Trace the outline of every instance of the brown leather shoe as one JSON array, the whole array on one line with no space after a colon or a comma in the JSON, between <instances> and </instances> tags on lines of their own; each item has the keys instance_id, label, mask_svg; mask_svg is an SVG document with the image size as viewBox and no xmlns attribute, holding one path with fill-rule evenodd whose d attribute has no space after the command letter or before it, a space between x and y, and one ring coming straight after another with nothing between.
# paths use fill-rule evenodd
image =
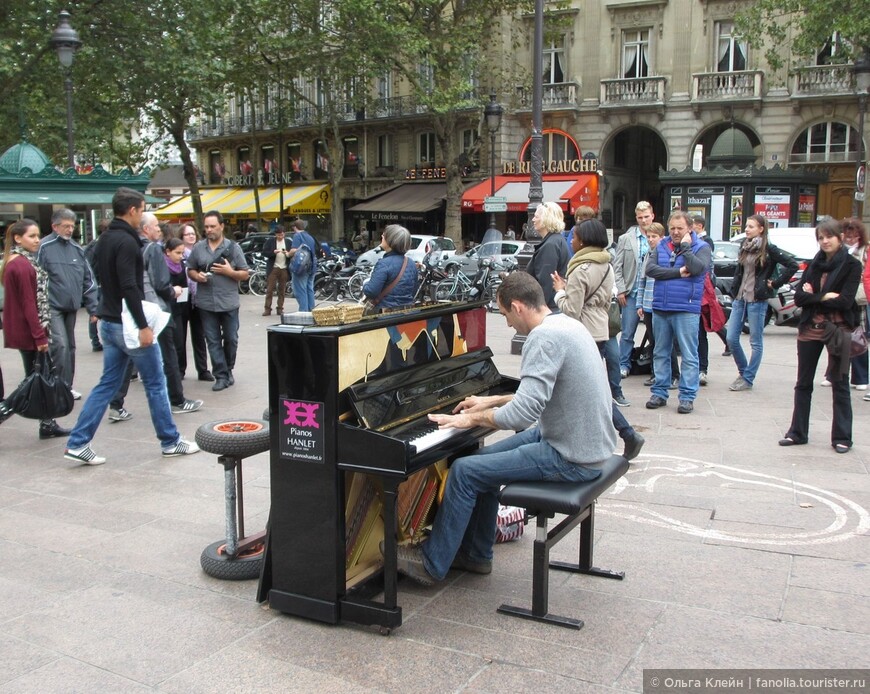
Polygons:
<instances>
[{"instance_id":1,"label":"brown leather shoe","mask_svg":"<svg viewBox=\"0 0 870 694\"><path fill-rule=\"evenodd\" d=\"M267 316L271 315L271 309L265 309L262 314L262 316Z\"/></svg>"}]
</instances>

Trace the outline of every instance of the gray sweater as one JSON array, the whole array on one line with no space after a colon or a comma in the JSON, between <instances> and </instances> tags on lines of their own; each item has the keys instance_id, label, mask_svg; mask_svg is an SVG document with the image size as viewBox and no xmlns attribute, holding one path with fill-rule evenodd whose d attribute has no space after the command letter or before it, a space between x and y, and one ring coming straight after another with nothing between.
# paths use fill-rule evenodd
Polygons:
<instances>
[{"instance_id":1,"label":"gray sweater","mask_svg":"<svg viewBox=\"0 0 870 694\"><path fill-rule=\"evenodd\" d=\"M588 330L576 320L563 314L549 314L541 324L530 332L523 347L520 375L521 382L512 401L495 412L494 419L500 429L524 430L537 421L543 438L568 461L583 464L600 462L612 455L616 445L616 435L611 419L612 402L605 369L597 347Z\"/></svg>"}]
</instances>

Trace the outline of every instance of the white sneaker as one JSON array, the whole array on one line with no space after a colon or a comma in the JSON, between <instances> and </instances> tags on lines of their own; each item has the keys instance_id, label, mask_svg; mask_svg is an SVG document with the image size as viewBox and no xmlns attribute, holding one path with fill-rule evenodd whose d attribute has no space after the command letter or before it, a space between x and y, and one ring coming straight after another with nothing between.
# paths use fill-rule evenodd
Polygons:
<instances>
[{"instance_id":1,"label":"white sneaker","mask_svg":"<svg viewBox=\"0 0 870 694\"><path fill-rule=\"evenodd\" d=\"M820 381L819 385L825 387L831 387L831 382L826 378L825 378L821 381Z\"/></svg>"},{"instance_id":2,"label":"white sneaker","mask_svg":"<svg viewBox=\"0 0 870 694\"><path fill-rule=\"evenodd\" d=\"M133 415L128 411L122 407L118 409L109 408L108 420L113 423L116 422L122 422L127 421L131 419Z\"/></svg>"},{"instance_id":3,"label":"white sneaker","mask_svg":"<svg viewBox=\"0 0 870 694\"><path fill-rule=\"evenodd\" d=\"M77 401L82 399L82 394L74 389L70 389L74 401Z\"/></svg>"},{"instance_id":4,"label":"white sneaker","mask_svg":"<svg viewBox=\"0 0 870 694\"><path fill-rule=\"evenodd\" d=\"M859 384L853 386L856 390L860 391L864 391L868 389L868 385L866 384Z\"/></svg>"},{"instance_id":5,"label":"white sneaker","mask_svg":"<svg viewBox=\"0 0 870 694\"><path fill-rule=\"evenodd\" d=\"M198 411L203 405L203 400L191 400L187 399L180 405L172 405L171 410L173 414L178 414Z\"/></svg>"},{"instance_id":6,"label":"white sneaker","mask_svg":"<svg viewBox=\"0 0 870 694\"><path fill-rule=\"evenodd\" d=\"M627 369L622 368L620 371L621 378L627 378L629 375L629 370Z\"/></svg>"},{"instance_id":7,"label":"white sneaker","mask_svg":"<svg viewBox=\"0 0 870 694\"><path fill-rule=\"evenodd\" d=\"M162 457L171 457L194 454L200 451L200 449L196 443L186 441L182 437L175 445L168 449L164 449L162 452Z\"/></svg>"},{"instance_id":8,"label":"white sneaker","mask_svg":"<svg viewBox=\"0 0 870 694\"><path fill-rule=\"evenodd\" d=\"M105 464L106 458L95 454L87 443L86 445L78 449L66 449L64 457L66 459L93 466Z\"/></svg>"}]
</instances>

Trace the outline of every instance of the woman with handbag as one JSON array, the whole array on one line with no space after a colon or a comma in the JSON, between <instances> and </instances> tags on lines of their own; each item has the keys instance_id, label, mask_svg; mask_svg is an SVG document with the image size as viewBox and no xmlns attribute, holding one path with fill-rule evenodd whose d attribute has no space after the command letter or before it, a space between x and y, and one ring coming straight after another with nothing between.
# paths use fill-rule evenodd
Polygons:
<instances>
[{"instance_id":1,"label":"woman with handbag","mask_svg":"<svg viewBox=\"0 0 870 694\"><path fill-rule=\"evenodd\" d=\"M34 370L39 352L48 355L50 332L48 328L50 320L46 273L36 262L36 253L40 243L40 231L36 222L26 218L13 223L7 230L2 268L0 275L5 290L4 313L4 341L5 347L19 350L23 361L25 376L29 376ZM69 436L70 431L62 427L53 419L42 419L39 428L39 439ZM0 422L5 421L13 412L5 407L5 400L0 406Z\"/></svg>"},{"instance_id":2,"label":"woman with handbag","mask_svg":"<svg viewBox=\"0 0 870 694\"><path fill-rule=\"evenodd\" d=\"M843 220L843 239L850 255L858 259L862 266L862 275L866 273L868 250L868 240L866 226L856 217ZM870 360L868 360L868 352L864 353L851 359L851 372L850 381L853 388L862 391L866 391L870 382ZM867 298L863 280L859 285L856 295L856 299L861 315L866 338L870 329L870 322L867 317ZM870 400L866 395L865 399Z\"/></svg>"},{"instance_id":3,"label":"woman with handbag","mask_svg":"<svg viewBox=\"0 0 870 694\"><path fill-rule=\"evenodd\" d=\"M763 348L763 330L767 319L768 299L775 295L777 289L788 281L798 269L798 264L794 256L779 249L768 241L768 220L760 215L752 215L747 218L745 229L746 238L741 247L738 256L738 263L730 290L733 299L731 312L727 325L726 343L738 369L738 376L728 388L732 391L742 391L751 390L762 360ZM747 359L740 342L744 320L749 321L751 356Z\"/></svg>"},{"instance_id":4,"label":"woman with handbag","mask_svg":"<svg viewBox=\"0 0 870 694\"><path fill-rule=\"evenodd\" d=\"M565 276L568 263L571 256L566 240L561 233L564 228L564 213L557 203L551 201L539 204L535 211L532 222L534 229L543 240L535 246L533 255L526 268L526 272L534 276L542 288L547 305L552 311L556 308L552 278L554 272Z\"/></svg>"},{"instance_id":5,"label":"woman with handbag","mask_svg":"<svg viewBox=\"0 0 870 694\"><path fill-rule=\"evenodd\" d=\"M860 312L855 300L862 273L861 263L849 254L843 243L843 229L837 221L825 221L816 228L816 236L821 249L804 272L801 282L795 293L795 303L803 309L799 320L797 346L798 368L794 399L794 409L790 428L778 444L782 446L802 445L808 443L810 410L815 372L823 349L827 348L829 355L829 377L832 383L833 409L831 444L837 453L847 453L852 447L852 411L849 386L847 378L851 351L851 332L860 327Z\"/></svg>"},{"instance_id":6,"label":"woman with handbag","mask_svg":"<svg viewBox=\"0 0 870 694\"><path fill-rule=\"evenodd\" d=\"M574 253L567 266L566 278L561 277L557 271L553 272L551 278L555 304L561 312L579 321L587 328L598 347L601 357L605 360L605 348L609 341L615 348L615 339L610 336L608 312L612 302L615 276L610 263L610 256L606 249L608 242L606 229L601 221L594 219L587 219L574 228L571 242ZM615 390L611 379L612 404L612 422L625 444L624 458L630 460L638 455L645 439L631 427L617 406L617 397L624 399L620 386ZM615 364L618 377L618 358Z\"/></svg>"},{"instance_id":7,"label":"woman with handbag","mask_svg":"<svg viewBox=\"0 0 870 694\"><path fill-rule=\"evenodd\" d=\"M369 312L376 311L385 308L399 308L413 305L418 279L416 264L405 256L410 247L411 239L409 231L400 225L388 225L384 230L380 246L386 252L375 266L370 279L363 287L363 293L368 300Z\"/></svg>"}]
</instances>

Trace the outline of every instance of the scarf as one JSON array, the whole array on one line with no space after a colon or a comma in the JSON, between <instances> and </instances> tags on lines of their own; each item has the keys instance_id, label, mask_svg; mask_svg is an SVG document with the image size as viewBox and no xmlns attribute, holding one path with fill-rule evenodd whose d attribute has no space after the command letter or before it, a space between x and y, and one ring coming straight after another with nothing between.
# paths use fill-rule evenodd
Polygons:
<instances>
[{"instance_id":1,"label":"scarf","mask_svg":"<svg viewBox=\"0 0 870 694\"><path fill-rule=\"evenodd\" d=\"M164 258L167 266L171 273L176 275L181 274L184 268L183 261L177 263L171 260L169 256L164 254Z\"/></svg>"},{"instance_id":2,"label":"scarf","mask_svg":"<svg viewBox=\"0 0 870 694\"><path fill-rule=\"evenodd\" d=\"M567 267L566 276L568 276L580 265L589 263L604 264L610 263L610 254L605 250L598 247L589 246L582 248L570 259Z\"/></svg>"},{"instance_id":3,"label":"scarf","mask_svg":"<svg viewBox=\"0 0 870 694\"><path fill-rule=\"evenodd\" d=\"M37 264L34 254L17 245L13 245L11 252L16 253L29 261L36 274L36 298L38 319L45 331L50 343L51 341L51 331L49 330L50 318L50 312L48 294L48 277L46 272L42 267Z\"/></svg>"},{"instance_id":4,"label":"scarf","mask_svg":"<svg viewBox=\"0 0 870 694\"><path fill-rule=\"evenodd\" d=\"M745 239L742 244L739 253L739 261L742 265L747 262L753 265L757 263L761 251L762 241L761 235L752 239L748 238Z\"/></svg>"}]
</instances>

